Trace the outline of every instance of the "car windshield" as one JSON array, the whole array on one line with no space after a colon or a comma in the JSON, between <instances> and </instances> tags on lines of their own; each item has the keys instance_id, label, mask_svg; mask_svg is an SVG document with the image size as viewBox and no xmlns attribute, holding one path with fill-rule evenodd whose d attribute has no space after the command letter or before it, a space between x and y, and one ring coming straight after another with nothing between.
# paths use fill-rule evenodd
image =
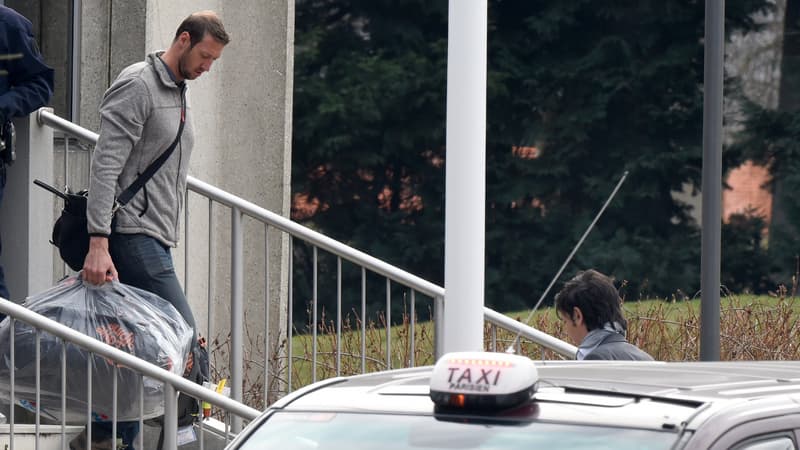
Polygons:
<instances>
[{"instance_id":1,"label":"car windshield","mask_svg":"<svg viewBox=\"0 0 800 450\"><path fill-rule=\"evenodd\" d=\"M249 449L279 448L288 450L325 449L348 449L367 448L385 450L406 449L499 449L503 450L545 448L574 449L595 449L599 447L608 447L618 449L667 449L676 441L677 435L673 432L624 428L536 422L471 423L462 419L457 422L428 416L343 413L277 412L259 427L240 448Z\"/></svg>"}]
</instances>

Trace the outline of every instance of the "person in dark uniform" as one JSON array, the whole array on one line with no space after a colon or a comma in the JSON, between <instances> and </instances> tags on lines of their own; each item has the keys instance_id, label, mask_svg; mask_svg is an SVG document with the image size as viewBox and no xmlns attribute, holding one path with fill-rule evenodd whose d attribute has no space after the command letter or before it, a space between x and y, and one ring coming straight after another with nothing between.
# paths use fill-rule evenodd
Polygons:
<instances>
[{"instance_id":1,"label":"person in dark uniform","mask_svg":"<svg viewBox=\"0 0 800 450\"><path fill-rule=\"evenodd\" d=\"M9 166L13 161L13 148L10 137L11 131L10 119L27 115L48 103L53 93L54 71L44 63L33 35L31 22L11 8L0 5L0 127L1 132L0 157L0 202L1 207ZM3 270L0 266L0 297L9 299L9 292L6 285ZM0 242L0 253L3 246Z\"/></svg>"},{"instance_id":2,"label":"person in dark uniform","mask_svg":"<svg viewBox=\"0 0 800 450\"><path fill-rule=\"evenodd\" d=\"M620 297L610 278L595 270L592 269L580 272L572 279L567 282L555 298L556 313L563 324L568 337L578 346L576 360L653 360L652 356L626 341L627 322L622 313Z\"/></svg>"}]
</instances>

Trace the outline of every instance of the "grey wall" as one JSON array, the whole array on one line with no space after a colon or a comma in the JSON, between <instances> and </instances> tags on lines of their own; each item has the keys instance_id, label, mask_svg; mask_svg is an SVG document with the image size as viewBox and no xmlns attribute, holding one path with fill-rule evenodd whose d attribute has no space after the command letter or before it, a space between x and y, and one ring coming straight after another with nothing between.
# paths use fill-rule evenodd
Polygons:
<instances>
[{"instance_id":1,"label":"grey wall","mask_svg":"<svg viewBox=\"0 0 800 450\"><path fill-rule=\"evenodd\" d=\"M99 127L99 117L97 112L104 92L119 72L129 64L142 60L146 52L145 42L146 18L146 0L81 0L82 17L81 51L79 108L80 112L78 122L81 126L97 131Z\"/></svg>"}]
</instances>

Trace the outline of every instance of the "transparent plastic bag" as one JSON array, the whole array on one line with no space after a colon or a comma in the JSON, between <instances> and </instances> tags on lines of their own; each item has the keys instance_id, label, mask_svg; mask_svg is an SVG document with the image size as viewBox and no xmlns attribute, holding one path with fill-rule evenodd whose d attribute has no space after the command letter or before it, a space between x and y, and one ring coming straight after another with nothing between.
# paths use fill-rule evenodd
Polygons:
<instances>
[{"instance_id":1,"label":"transparent plastic bag","mask_svg":"<svg viewBox=\"0 0 800 450\"><path fill-rule=\"evenodd\" d=\"M181 376L184 370L193 335L193 331L173 306L157 295L115 281L98 287L85 282L79 277L70 277L44 292L27 298L24 304L28 309ZM42 330L40 337L40 408L42 416L60 422L63 415L68 423L87 423L87 367L91 372L91 420L108 422L112 417L114 362L99 355L90 356L89 352L68 341L65 346L66 364L66 411L62 415L62 340ZM140 411L140 387L143 395L143 420L164 414L164 388L161 382L139 374L123 366L117 366L117 421L139 420ZM36 410L36 330L26 323L15 321L14 332L15 366L15 403L33 412ZM10 319L6 318L0 324L0 398L10 403Z\"/></svg>"}]
</instances>

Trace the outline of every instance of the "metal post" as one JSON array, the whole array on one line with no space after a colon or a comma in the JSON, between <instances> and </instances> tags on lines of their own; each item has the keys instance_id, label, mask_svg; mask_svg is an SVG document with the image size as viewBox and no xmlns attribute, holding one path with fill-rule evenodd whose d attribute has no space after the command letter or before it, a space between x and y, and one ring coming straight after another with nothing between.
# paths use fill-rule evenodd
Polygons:
<instances>
[{"instance_id":1,"label":"metal post","mask_svg":"<svg viewBox=\"0 0 800 450\"><path fill-rule=\"evenodd\" d=\"M311 321L312 343L312 383L317 381L317 352L318 348L317 337L317 330L318 326L317 322L318 318L317 316L318 312L317 308L318 296L318 250L315 245L313 248L313 275L312 298L312 316Z\"/></svg>"},{"instance_id":2,"label":"metal post","mask_svg":"<svg viewBox=\"0 0 800 450\"><path fill-rule=\"evenodd\" d=\"M434 356L436 360L444 354L444 328L445 306L444 297L440 296L436 296L433 300L434 330Z\"/></svg>"},{"instance_id":3,"label":"metal post","mask_svg":"<svg viewBox=\"0 0 800 450\"><path fill-rule=\"evenodd\" d=\"M720 357L720 299L721 235L721 170L723 86L724 44L724 0L705 0L705 42L703 140L702 197L701 287L701 304L700 359L704 361L717 361Z\"/></svg>"},{"instance_id":4,"label":"metal post","mask_svg":"<svg viewBox=\"0 0 800 450\"><path fill-rule=\"evenodd\" d=\"M391 352L391 331L392 333L391 324L391 281L387 277L386 282L386 350L386 369L388 370L392 369Z\"/></svg>"},{"instance_id":5,"label":"metal post","mask_svg":"<svg viewBox=\"0 0 800 450\"><path fill-rule=\"evenodd\" d=\"M482 350L484 279L485 219L486 100L487 54L487 0L449 0L448 41L446 154L445 257L445 293L446 313L444 327L444 351Z\"/></svg>"},{"instance_id":6,"label":"metal post","mask_svg":"<svg viewBox=\"0 0 800 450\"><path fill-rule=\"evenodd\" d=\"M342 346L341 342L342 336L342 263L341 257L337 257L337 281L336 296L337 300L336 313L336 376L341 376L341 360Z\"/></svg>"},{"instance_id":7,"label":"metal post","mask_svg":"<svg viewBox=\"0 0 800 450\"><path fill-rule=\"evenodd\" d=\"M287 319L287 342L293 342L293 279L294 275L293 266L293 239L290 234L289 238L288 267L289 271L288 282L288 296ZM292 392L293 388L292 380L293 364L293 345L287 345L287 362L286 366L287 388L287 393Z\"/></svg>"},{"instance_id":8,"label":"metal post","mask_svg":"<svg viewBox=\"0 0 800 450\"><path fill-rule=\"evenodd\" d=\"M233 208L231 212L232 219L231 230L231 318L231 351L230 355L231 389L231 398L237 401L242 402L243 364L243 260L242 212L237 208ZM232 420L232 433L239 433L242 428L242 419L236 415Z\"/></svg>"},{"instance_id":9,"label":"metal post","mask_svg":"<svg viewBox=\"0 0 800 450\"><path fill-rule=\"evenodd\" d=\"M178 413L177 402L177 393L174 387L169 383L164 383L165 408L164 413L164 419L163 432L164 438L162 448L167 449L177 449L177 434L178 424L177 417Z\"/></svg>"},{"instance_id":10,"label":"metal post","mask_svg":"<svg viewBox=\"0 0 800 450\"><path fill-rule=\"evenodd\" d=\"M206 337L209 343L213 342L215 330L214 315L214 297L216 293L216 269L215 265L217 260L216 235L216 230L214 218L213 200L209 198L208 203L208 266L207 277L208 281L207 296L207 324Z\"/></svg>"},{"instance_id":11,"label":"metal post","mask_svg":"<svg viewBox=\"0 0 800 450\"><path fill-rule=\"evenodd\" d=\"M188 188L184 193L184 206L183 210L184 214L183 228L184 234L184 243L183 241L184 251L184 281L183 285L184 289L184 294L187 299L191 297L190 286L189 270L190 262L190 249L192 245L190 241L190 234L189 230L190 222L189 193Z\"/></svg>"},{"instance_id":12,"label":"metal post","mask_svg":"<svg viewBox=\"0 0 800 450\"><path fill-rule=\"evenodd\" d=\"M362 374L366 373L366 329L367 325L366 320L366 270L363 266L361 269L361 372Z\"/></svg>"},{"instance_id":13,"label":"metal post","mask_svg":"<svg viewBox=\"0 0 800 450\"><path fill-rule=\"evenodd\" d=\"M271 305L270 296L270 264L269 225L265 225L264 242L264 254L265 268L264 279L265 283L264 294L265 298L264 311L264 322L265 326L264 333L264 380L263 393L264 403L263 407L265 408L270 404L269 399L270 375L269 371L271 366L270 353L271 349L270 342L270 309Z\"/></svg>"}]
</instances>

